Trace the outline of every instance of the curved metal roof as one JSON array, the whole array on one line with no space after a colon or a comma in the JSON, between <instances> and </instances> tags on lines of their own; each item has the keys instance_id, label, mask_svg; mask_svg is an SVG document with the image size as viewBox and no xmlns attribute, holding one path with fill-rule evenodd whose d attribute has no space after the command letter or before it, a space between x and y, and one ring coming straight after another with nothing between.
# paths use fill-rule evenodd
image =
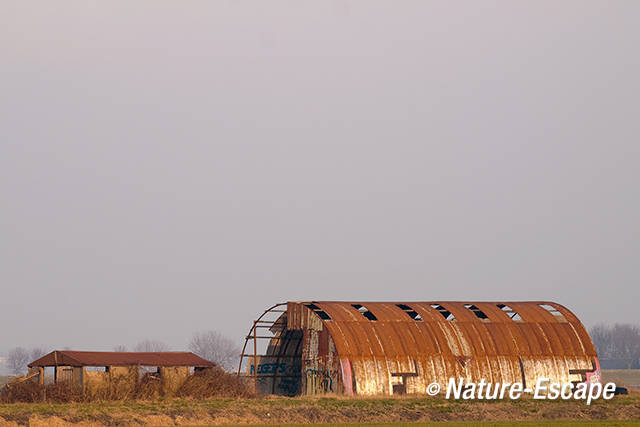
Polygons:
<instances>
[{"instance_id":1,"label":"curved metal roof","mask_svg":"<svg viewBox=\"0 0 640 427\"><path fill-rule=\"evenodd\" d=\"M417 302L315 302L332 320L320 319L330 332L340 356L417 356L427 354L438 354L486 356L542 356L546 355L565 356L596 356L595 349L583 325L571 311L559 304L545 301L533 302L467 302L451 301ZM365 307L375 316L376 320L370 320L353 305ZM499 305L509 307L523 320L514 320ZM454 320L448 320L434 306L441 306L454 316ZM415 320L401 305L408 307L419 315L422 320ZM479 318L472 309L464 306L477 307L487 318ZM542 306L553 307L559 314L553 314Z\"/></svg>"},{"instance_id":2,"label":"curved metal roof","mask_svg":"<svg viewBox=\"0 0 640 427\"><path fill-rule=\"evenodd\" d=\"M353 302L314 301L310 302L289 302L287 312L287 329L327 330L332 338L337 354L341 361L346 359L353 372L355 391L360 394L391 394L395 377L411 374L411 378L406 380L408 392L421 393L433 380L445 386L449 378L466 378L470 381L477 381L483 378L492 383L535 382L537 378L544 377L563 383L580 379L580 373L595 371L597 366L596 352L588 333L577 317L563 305L548 301L518 302L473 302L451 301L413 302Z\"/></svg>"}]
</instances>

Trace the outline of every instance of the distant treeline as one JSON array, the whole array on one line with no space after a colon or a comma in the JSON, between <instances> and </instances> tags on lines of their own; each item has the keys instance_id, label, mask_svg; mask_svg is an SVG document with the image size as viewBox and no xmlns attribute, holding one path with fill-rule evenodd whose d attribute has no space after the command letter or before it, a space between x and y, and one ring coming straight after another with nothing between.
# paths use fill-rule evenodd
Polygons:
<instances>
[{"instance_id":1,"label":"distant treeline","mask_svg":"<svg viewBox=\"0 0 640 427\"><path fill-rule=\"evenodd\" d=\"M589 333L596 348L602 369L640 369L640 327L636 325L626 324L616 324L612 325L598 324L590 329Z\"/></svg>"}]
</instances>

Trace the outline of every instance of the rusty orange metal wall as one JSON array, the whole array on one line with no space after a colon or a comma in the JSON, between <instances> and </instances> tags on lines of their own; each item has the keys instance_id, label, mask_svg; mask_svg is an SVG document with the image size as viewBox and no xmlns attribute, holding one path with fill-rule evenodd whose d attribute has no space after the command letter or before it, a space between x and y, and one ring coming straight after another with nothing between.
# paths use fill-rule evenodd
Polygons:
<instances>
[{"instance_id":1,"label":"rusty orange metal wall","mask_svg":"<svg viewBox=\"0 0 640 427\"><path fill-rule=\"evenodd\" d=\"M393 394L395 389L410 393L423 393L428 383L437 382L444 388L450 376L478 382L482 378L492 383L518 382L535 383L538 377L546 377L559 382L579 381L580 374L571 374L570 370L590 371L595 368L596 351L584 327L575 315L562 305L550 302L319 302L312 303L330 316L332 320L323 320L303 302L289 302L287 308L287 330L303 330L302 369L307 372L319 372L331 376L332 391L349 394ZM523 319L515 322L497 304L507 304ZM372 312L378 320L369 320L352 305L360 304ZM433 306L439 304L455 316L455 320L446 320ZM405 304L421 316L422 320L415 320L396 304ZM487 319L479 319L465 304L473 304L486 315ZM540 305L546 304L556 309L563 316L555 316ZM308 394L315 388L306 384L303 372L302 392ZM324 346L319 344L325 328L329 335ZM333 345L333 354L328 350Z\"/></svg>"}]
</instances>

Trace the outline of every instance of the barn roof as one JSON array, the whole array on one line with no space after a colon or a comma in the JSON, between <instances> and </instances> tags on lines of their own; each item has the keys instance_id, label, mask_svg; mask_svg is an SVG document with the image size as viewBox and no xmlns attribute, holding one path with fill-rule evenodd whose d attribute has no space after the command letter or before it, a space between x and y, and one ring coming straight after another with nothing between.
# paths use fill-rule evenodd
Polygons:
<instances>
[{"instance_id":1,"label":"barn roof","mask_svg":"<svg viewBox=\"0 0 640 427\"><path fill-rule=\"evenodd\" d=\"M414 302L359 302L313 301L313 302L288 302L288 329L300 329L307 322L310 312L321 320L330 333L341 357L387 357L418 356L428 354L440 354L454 356L585 356L594 357L596 353L590 337L579 319L567 308L557 303L545 301L509 302L472 302L450 301Z\"/></svg>"},{"instance_id":2,"label":"barn roof","mask_svg":"<svg viewBox=\"0 0 640 427\"><path fill-rule=\"evenodd\" d=\"M161 366L165 367L174 366L209 367L215 366L213 363L202 358L191 352L110 352L76 351L66 350L60 351L56 350L30 363L28 367L67 366Z\"/></svg>"},{"instance_id":3,"label":"barn roof","mask_svg":"<svg viewBox=\"0 0 640 427\"><path fill-rule=\"evenodd\" d=\"M488 382L534 384L540 376L562 383L583 380L589 375L599 376L596 352L588 333L578 318L563 305L548 301L508 302L494 302L440 301L418 302L300 301L286 303L287 330L303 330L303 354L325 354L333 345L336 353L331 359L325 356L333 371L339 372L345 394L352 394L352 389L359 394L392 394L399 377L410 375L410 379L400 381L411 393L424 393L425 387L435 381L445 387L449 378L466 378L477 382L483 378ZM323 329L327 331L331 340L321 348L319 343Z\"/></svg>"}]
</instances>

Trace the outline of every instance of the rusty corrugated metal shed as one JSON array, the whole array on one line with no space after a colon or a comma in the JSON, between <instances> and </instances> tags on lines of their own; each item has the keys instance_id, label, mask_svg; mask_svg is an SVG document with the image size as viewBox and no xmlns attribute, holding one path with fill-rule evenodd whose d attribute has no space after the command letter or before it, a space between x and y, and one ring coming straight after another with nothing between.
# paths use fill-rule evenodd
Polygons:
<instances>
[{"instance_id":1,"label":"rusty corrugated metal shed","mask_svg":"<svg viewBox=\"0 0 640 427\"><path fill-rule=\"evenodd\" d=\"M56 350L29 364L28 367L65 366L154 366L160 367L177 366L204 367L213 367L213 363L202 358L191 352L104 352Z\"/></svg>"},{"instance_id":2,"label":"rusty corrugated metal shed","mask_svg":"<svg viewBox=\"0 0 640 427\"><path fill-rule=\"evenodd\" d=\"M532 385L540 376L562 383L600 377L595 349L583 325L572 312L560 304L544 301L510 302L474 302L452 301L412 302L357 302L314 301L286 303L287 330L302 330L302 373L310 372L319 377L314 383L322 383L324 388L348 394L392 394L396 392L423 393L428 383L437 382L444 388L449 378L464 378L468 381L485 380L492 383L521 382ZM278 346L283 345L279 337L272 342L269 357L278 357ZM313 393L313 388L304 384L310 380L301 374L302 392ZM276 374L271 387L276 390Z\"/></svg>"},{"instance_id":3,"label":"rusty corrugated metal shed","mask_svg":"<svg viewBox=\"0 0 640 427\"><path fill-rule=\"evenodd\" d=\"M331 320L321 320L330 332L340 354L347 356L390 356L394 355L417 356L426 353L454 354L460 352L483 356L488 354L509 356L540 355L595 356L595 349L581 322L563 305L547 302L447 302L313 302L330 316ZM520 315L522 320L515 321L499 308L499 303L508 306ZM356 303L365 307L375 315L376 320L370 320L353 307ZM432 305L440 305L456 317L453 321L446 320ZM405 305L420 315L422 321L416 320L398 306ZM486 319L480 318L464 305L476 306L486 315ZM555 316L541 306L548 305L557 309L563 317Z\"/></svg>"}]
</instances>

